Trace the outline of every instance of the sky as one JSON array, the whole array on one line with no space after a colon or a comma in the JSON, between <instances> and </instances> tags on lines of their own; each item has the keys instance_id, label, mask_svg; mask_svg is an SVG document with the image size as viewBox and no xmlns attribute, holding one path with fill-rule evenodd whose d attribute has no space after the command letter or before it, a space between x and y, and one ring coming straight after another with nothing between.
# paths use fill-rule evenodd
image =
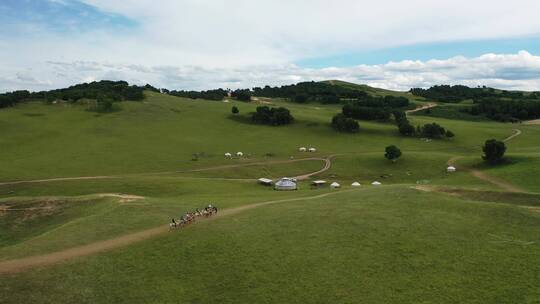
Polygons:
<instances>
[{"instance_id":1,"label":"sky","mask_svg":"<svg viewBox=\"0 0 540 304\"><path fill-rule=\"evenodd\" d=\"M0 92L27 89L38 91L98 80L125 80L134 84L147 84L172 89L248 88L256 86L289 84L303 81L337 79L389 89L399 90L443 84L485 85L503 89L540 90L540 17L540 0L501 1L427 0L331 0L121 0L0 0Z\"/></svg>"}]
</instances>

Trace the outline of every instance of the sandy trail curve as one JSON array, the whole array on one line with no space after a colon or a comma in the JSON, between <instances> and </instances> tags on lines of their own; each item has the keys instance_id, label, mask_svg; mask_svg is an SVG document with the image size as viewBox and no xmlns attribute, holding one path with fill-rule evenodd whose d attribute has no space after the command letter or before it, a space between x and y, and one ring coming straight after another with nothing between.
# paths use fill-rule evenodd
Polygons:
<instances>
[{"instance_id":1,"label":"sandy trail curve","mask_svg":"<svg viewBox=\"0 0 540 304\"><path fill-rule=\"evenodd\" d=\"M87 256L133 244L168 233L169 229L168 225L158 227L149 229L102 241L92 243L42 255L28 257L0 262L0 274L11 274L23 272L36 267L52 265L69 260L74 258ZM338 194L357 190L351 190L331 192L314 196L267 201L222 210L216 215L207 219L202 219L203 221L215 219L236 214L248 210L268 205L289 202L314 200Z\"/></svg>"},{"instance_id":2,"label":"sandy trail curve","mask_svg":"<svg viewBox=\"0 0 540 304\"><path fill-rule=\"evenodd\" d=\"M69 177L45 179L28 180L5 182L0 182L0 186L5 186L22 184L33 183L41 183L63 181L87 180L110 179L119 179L123 177L130 176L153 175L175 173L180 173L199 172L224 169L230 169L251 166L263 165L282 164L292 163L306 161L324 161L325 165L322 169L315 172L300 176L300 177L311 176L321 173L329 169L331 165L329 159L336 156L333 155L326 158L318 157L304 158L298 159L264 162L256 162L243 164L225 165L183 171L163 172L142 173L138 173L130 175L116 176L96 176L74 177ZM250 179L234 179L218 178L225 180L252 180ZM212 179L210 178L202 178L205 179Z\"/></svg>"},{"instance_id":3,"label":"sandy trail curve","mask_svg":"<svg viewBox=\"0 0 540 304\"><path fill-rule=\"evenodd\" d=\"M531 120L523 122L523 124L528 125L540 125L540 119L535 119L537 120Z\"/></svg>"},{"instance_id":4,"label":"sandy trail curve","mask_svg":"<svg viewBox=\"0 0 540 304\"><path fill-rule=\"evenodd\" d=\"M433 108L439 106L435 103L429 103L427 104L414 109L405 111L407 115L408 114L409 114L417 112L428 109Z\"/></svg>"},{"instance_id":5,"label":"sandy trail curve","mask_svg":"<svg viewBox=\"0 0 540 304\"><path fill-rule=\"evenodd\" d=\"M503 140L503 142L507 142L513 139L522 134L522 131L518 129L514 129L513 132L515 133Z\"/></svg>"}]
</instances>

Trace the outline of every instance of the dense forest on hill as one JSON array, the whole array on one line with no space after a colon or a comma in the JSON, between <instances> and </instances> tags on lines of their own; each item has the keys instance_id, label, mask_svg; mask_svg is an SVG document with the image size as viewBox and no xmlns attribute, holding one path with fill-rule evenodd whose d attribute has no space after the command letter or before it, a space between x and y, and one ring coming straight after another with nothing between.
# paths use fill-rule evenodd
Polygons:
<instances>
[{"instance_id":1,"label":"dense forest on hill","mask_svg":"<svg viewBox=\"0 0 540 304\"><path fill-rule=\"evenodd\" d=\"M47 91L31 92L24 90L0 94L0 108L8 107L29 99L41 99L50 102L57 100L61 100L69 102L76 102L82 99L90 99L108 103L109 104L116 101L131 100L137 101L144 99L143 90L150 90L159 91L150 85L142 86L130 86L126 81L109 81L105 80L103 81L79 84L66 88Z\"/></svg>"},{"instance_id":2,"label":"dense forest on hill","mask_svg":"<svg viewBox=\"0 0 540 304\"><path fill-rule=\"evenodd\" d=\"M427 89L419 88L414 88L410 90L413 95L442 102L455 103L470 99L472 100L484 98L494 98L517 99L515 100L524 99L540 99L540 92L533 92L529 93L518 91L513 91L497 90L493 88L483 87L471 88L466 86L460 85L451 86L447 85L438 85Z\"/></svg>"},{"instance_id":3,"label":"dense forest on hill","mask_svg":"<svg viewBox=\"0 0 540 304\"><path fill-rule=\"evenodd\" d=\"M425 98L448 103L459 103L468 100L472 100L473 106L464 108L455 108L460 111L477 116L483 116L493 120L505 122L515 122L523 120L535 119L540 118L540 92L527 92L498 90L486 87L470 88L466 86L458 85L455 86L442 85L432 87L428 89L415 88L410 91L413 95L420 96Z\"/></svg>"}]
</instances>

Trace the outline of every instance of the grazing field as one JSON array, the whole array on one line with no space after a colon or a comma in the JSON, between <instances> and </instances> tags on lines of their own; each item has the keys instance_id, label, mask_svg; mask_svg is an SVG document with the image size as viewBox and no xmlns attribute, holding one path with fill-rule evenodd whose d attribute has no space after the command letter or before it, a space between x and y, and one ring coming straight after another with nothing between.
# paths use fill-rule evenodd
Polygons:
<instances>
[{"instance_id":1,"label":"grazing field","mask_svg":"<svg viewBox=\"0 0 540 304\"><path fill-rule=\"evenodd\" d=\"M415 125L436 122L456 133L456 138L430 141L400 136L394 123L360 121L360 133L340 134L330 127L331 116L341 111L338 105L293 104L280 100L266 100L274 105L287 107L296 119L292 125L276 127L249 124L249 113L255 111L256 103L191 100L146 91L145 101L119 103L120 111L99 115L79 105L28 103L0 111L0 157L3 161L0 173L0 303L419 303L540 303L540 186L540 126L413 115L408 118ZM302 176L322 169L329 158L331 167L299 183L299 191L279 192L258 184L255 179ZM507 139L507 161L497 167L486 166L481 159L481 145L489 138ZM211 203L219 207L217 215L169 232L167 223L187 212ZM339 181L342 189L311 189L311 180ZM384 148L396 144L404 153L395 163L384 158ZM317 152L298 152L299 147L317 147ZM244 152L242 157L225 158L224 153ZM457 173L446 173L448 163L457 166ZM241 111L236 117L231 114L233 104ZM363 184L359 188L350 187L353 180ZM383 186L370 186L377 179Z\"/></svg>"}]
</instances>

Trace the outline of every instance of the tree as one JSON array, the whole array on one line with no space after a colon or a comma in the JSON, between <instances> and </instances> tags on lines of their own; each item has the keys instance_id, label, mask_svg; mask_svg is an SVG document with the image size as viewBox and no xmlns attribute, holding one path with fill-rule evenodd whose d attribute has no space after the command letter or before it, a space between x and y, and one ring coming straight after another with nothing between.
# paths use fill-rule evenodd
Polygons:
<instances>
[{"instance_id":1,"label":"tree","mask_svg":"<svg viewBox=\"0 0 540 304\"><path fill-rule=\"evenodd\" d=\"M385 152L385 158L392 161L393 162L395 162L402 154L401 150L396 146L395 145L391 145L391 146L386 147Z\"/></svg>"},{"instance_id":2,"label":"tree","mask_svg":"<svg viewBox=\"0 0 540 304\"><path fill-rule=\"evenodd\" d=\"M411 125L408 121L403 121L402 123L398 125L398 129L400 133L401 134L405 136L411 136L415 135L415 127Z\"/></svg>"},{"instance_id":3,"label":"tree","mask_svg":"<svg viewBox=\"0 0 540 304\"><path fill-rule=\"evenodd\" d=\"M484 145L482 151L483 149L484 154L482 157L484 160L490 164L496 164L501 162L505 153L506 149L506 146L504 142L496 140L497 139L491 139L486 141Z\"/></svg>"},{"instance_id":4,"label":"tree","mask_svg":"<svg viewBox=\"0 0 540 304\"><path fill-rule=\"evenodd\" d=\"M235 106L233 106L231 110L232 114L236 114L235 115L239 113L239 109Z\"/></svg>"},{"instance_id":5,"label":"tree","mask_svg":"<svg viewBox=\"0 0 540 304\"><path fill-rule=\"evenodd\" d=\"M336 114L332 119L331 124L333 128L340 132L342 132L355 133L359 131L360 127L357 121L351 118L346 117L344 114Z\"/></svg>"},{"instance_id":6,"label":"tree","mask_svg":"<svg viewBox=\"0 0 540 304\"><path fill-rule=\"evenodd\" d=\"M275 108L270 108L267 106L260 106L256 108L256 112L252 116L252 122L260 124L273 125L273 126L289 124L294 121L294 117L290 113L288 109L283 107Z\"/></svg>"},{"instance_id":7,"label":"tree","mask_svg":"<svg viewBox=\"0 0 540 304\"><path fill-rule=\"evenodd\" d=\"M445 136L448 138L453 138L455 135L452 131L448 130L446 130L446 132Z\"/></svg>"},{"instance_id":8,"label":"tree","mask_svg":"<svg viewBox=\"0 0 540 304\"><path fill-rule=\"evenodd\" d=\"M446 130L441 126L436 123L432 123L430 124L425 124L422 128L422 134L424 137L438 139L442 138L446 133Z\"/></svg>"}]
</instances>

